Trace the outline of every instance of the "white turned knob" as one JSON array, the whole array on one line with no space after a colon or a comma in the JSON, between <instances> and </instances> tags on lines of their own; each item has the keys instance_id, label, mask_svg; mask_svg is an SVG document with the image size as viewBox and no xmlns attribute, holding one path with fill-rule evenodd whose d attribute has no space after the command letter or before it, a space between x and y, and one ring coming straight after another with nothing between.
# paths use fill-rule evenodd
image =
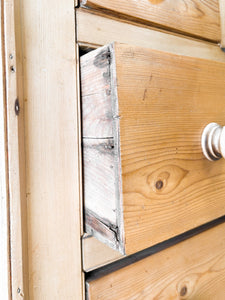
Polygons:
<instances>
[{"instance_id":1,"label":"white turned knob","mask_svg":"<svg viewBox=\"0 0 225 300\"><path fill-rule=\"evenodd\" d=\"M212 161L220 159L221 157L225 158L225 126L221 126L216 123L210 123L204 128L201 141L202 149L203 153L207 159Z\"/></svg>"}]
</instances>

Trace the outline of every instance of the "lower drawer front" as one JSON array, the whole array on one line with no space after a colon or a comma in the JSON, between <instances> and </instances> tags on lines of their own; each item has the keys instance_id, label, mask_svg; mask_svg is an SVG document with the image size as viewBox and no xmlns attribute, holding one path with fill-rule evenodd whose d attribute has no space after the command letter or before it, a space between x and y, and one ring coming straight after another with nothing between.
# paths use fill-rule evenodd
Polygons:
<instances>
[{"instance_id":1,"label":"lower drawer front","mask_svg":"<svg viewBox=\"0 0 225 300\"><path fill-rule=\"evenodd\" d=\"M224 299L225 289L225 224L222 224L169 248L110 274L94 280L90 279L87 283L87 292L89 300L100 299L108 300L143 299L190 299L203 300Z\"/></svg>"}]
</instances>

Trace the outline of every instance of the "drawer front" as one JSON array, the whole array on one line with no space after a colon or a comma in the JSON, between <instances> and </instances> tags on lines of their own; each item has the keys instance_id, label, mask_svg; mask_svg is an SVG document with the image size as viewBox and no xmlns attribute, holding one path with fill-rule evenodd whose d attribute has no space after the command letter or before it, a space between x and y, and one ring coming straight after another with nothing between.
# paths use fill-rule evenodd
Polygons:
<instances>
[{"instance_id":1,"label":"drawer front","mask_svg":"<svg viewBox=\"0 0 225 300\"><path fill-rule=\"evenodd\" d=\"M225 159L211 162L204 157L201 146L201 136L204 128L210 121L225 125L225 94L224 90L225 64L167 53L148 49L115 43L89 53L81 58L84 162L84 189L87 231L91 233L95 232L97 237L110 243L109 245L127 254L131 254L175 236L225 214L224 194L225 190Z\"/></svg>"},{"instance_id":2,"label":"drawer front","mask_svg":"<svg viewBox=\"0 0 225 300\"><path fill-rule=\"evenodd\" d=\"M113 0L115 1L107 0L81 0L81 6L103 10L108 10L125 16L128 15L133 18L137 19L137 21L143 21L155 24L182 32L216 41L220 41L221 36L220 31L219 1L217 0L210 1L206 0L201 1L199 0L145 0Z\"/></svg>"},{"instance_id":3,"label":"drawer front","mask_svg":"<svg viewBox=\"0 0 225 300\"><path fill-rule=\"evenodd\" d=\"M87 292L89 300L109 300L125 300L136 299L140 300L144 299L148 300L155 299L187 299L210 300L215 299L220 300L224 300L225 274L225 224L222 224L172 247L152 255L140 261L97 279L89 279L87 283Z\"/></svg>"}]
</instances>

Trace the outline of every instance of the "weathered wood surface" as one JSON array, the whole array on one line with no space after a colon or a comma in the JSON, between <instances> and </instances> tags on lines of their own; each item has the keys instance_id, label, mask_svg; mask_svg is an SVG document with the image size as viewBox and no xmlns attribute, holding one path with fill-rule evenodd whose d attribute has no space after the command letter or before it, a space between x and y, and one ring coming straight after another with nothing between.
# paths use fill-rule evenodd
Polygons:
<instances>
[{"instance_id":1,"label":"weathered wood surface","mask_svg":"<svg viewBox=\"0 0 225 300\"><path fill-rule=\"evenodd\" d=\"M80 6L102 10L106 12L109 11L122 15L132 17L138 21L147 22L170 29L209 39L216 41L220 41L220 22L219 5L218 0L209 1L207 0L199 1L201 0L184 0L186 1L178 0L138 0L116 0L112 1L108 0L82 0Z\"/></svg>"},{"instance_id":2,"label":"weathered wood surface","mask_svg":"<svg viewBox=\"0 0 225 300\"><path fill-rule=\"evenodd\" d=\"M119 198L105 197L105 201L111 201L120 205L115 212L120 212L124 222L125 253L130 254L156 244L223 215L225 211L224 198L225 161L209 162L204 158L201 148L201 133L206 124L213 121L225 125L224 86L225 64L211 61L175 55L134 46L123 45L115 43L110 46L111 52L111 64L115 61L116 78L111 78L111 87L112 103L115 103L115 95L118 95L118 114L115 119L120 126L115 134L120 134L116 159L118 163L114 164L117 175L122 173L122 186L117 189L120 193ZM102 179L106 159L103 155L99 161L102 166L101 172L93 173L93 191L106 184ZM102 82L94 81L96 73L92 73L92 85L96 90L101 89ZM89 59L92 55L93 61L105 47L86 54ZM91 210L98 216L98 210L94 211L94 202ZM115 184L121 184L115 177ZM90 63L90 72L94 69ZM86 57L82 56L83 65ZM90 200L85 198L86 204ZM121 165L119 156L121 152ZM122 227L117 228L123 232ZM102 78L106 75L103 71ZM109 75L115 76L115 72Z\"/></svg>"},{"instance_id":3,"label":"weathered wood surface","mask_svg":"<svg viewBox=\"0 0 225 300\"><path fill-rule=\"evenodd\" d=\"M120 158L119 151L119 141L118 130L119 122L117 108L116 82L115 65L113 59L111 45L96 51L94 57L92 52L81 58L81 82L82 104L83 160L85 217L86 231L90 233L94 233L99 239L116 249L124 253L123 235L122 237L123 228L121 214L122 208L120 187L121 177L118 168Z\"/></svg>"},{"instance_id":4,"label":"weathered wood surface","mask_svg":"<svg viewBox=\"0 0 225 300\"><path fill-rule=\"evenodd\" d=\"M176 245L170 248L157 253L142 260L110 274L97 279L92 279L87 282L87 293L90 300L101 299L108 300L149 299L186 299L211 300L213 299L224 300L225 274L225 224L222 224Z\"/></svg>"}]
</instances>

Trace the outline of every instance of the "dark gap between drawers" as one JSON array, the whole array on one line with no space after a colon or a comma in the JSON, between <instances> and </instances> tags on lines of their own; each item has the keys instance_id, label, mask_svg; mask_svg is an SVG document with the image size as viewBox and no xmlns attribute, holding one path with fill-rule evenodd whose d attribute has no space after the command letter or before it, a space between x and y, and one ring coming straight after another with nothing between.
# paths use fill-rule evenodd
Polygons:
<instances>
[{"instance_id":1,"label":"dark gap between drawers","mask_svg":"<svg viewBox=\"0 0 225 300\"><path fill-rule=\"evenodd\" d=\"M198 227L190 230L184 233L165 241L153 246L131 255L114 262L107 265L86 273L85 276L87 283L107 275L118 270L130 265L150 256L168 248L188 239L225 222L225 216L216 219Z\"/></svg>"}]
</instances>

